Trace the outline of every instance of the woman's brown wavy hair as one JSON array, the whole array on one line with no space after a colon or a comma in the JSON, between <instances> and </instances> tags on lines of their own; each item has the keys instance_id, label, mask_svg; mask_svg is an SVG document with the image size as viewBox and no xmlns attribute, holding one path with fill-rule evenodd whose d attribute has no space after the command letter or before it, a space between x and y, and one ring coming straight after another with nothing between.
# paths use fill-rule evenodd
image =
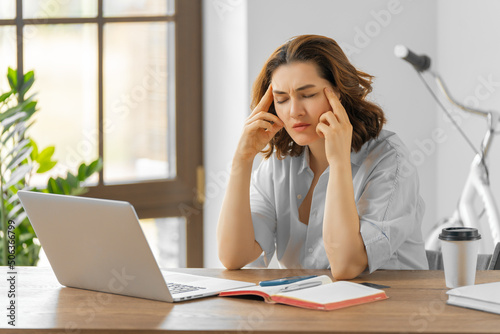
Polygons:
<instances>
[{"instance_id":1,"label":"woman's brown wavy hair","mask_svg":"<svg viewBox=\"0 0 500 334\"><path fill-rule=\"evenodd\" d=\"M377 137L386 121L384 113L380 107L373 103L366 100L366 96L373 90L371 85L373 76L358 70L353 66L337 43L332 38L316 35L302 35L293 38L275 50L266 62L253 85L251 110L256 107L271 83L273 73L279 66L296 62L311 62L316 64L319 76L329 81L340 95L340 100L346 111L353 128L351 151L358 152L363 144L369 140ZM270 157L276 148L278 158L282 159L288 155L293 156L299 156L303 151L304 147L294 142L285 129L281 129L273 138L267 148L262 151L266 159ZM269 107L269 112L276 114L274 103Z\"/></svg>"}]
</instances>

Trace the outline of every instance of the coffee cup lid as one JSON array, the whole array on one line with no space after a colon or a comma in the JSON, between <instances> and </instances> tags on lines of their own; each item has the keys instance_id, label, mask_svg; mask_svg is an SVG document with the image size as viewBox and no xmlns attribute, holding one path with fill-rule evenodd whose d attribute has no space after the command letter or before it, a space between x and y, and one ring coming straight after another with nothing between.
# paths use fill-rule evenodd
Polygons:
<instances>
[{"instance_id":1,"label":"coffee cup lid","mask_svg":"<svg viewBox=\"0 0 500 334\"><path fill-rule=\"evenodd\" d=\"M476 228L464 227L449 227L447 228L443 228L439 236L439 240L452 241L464 241L477 240L481 239L481 236Z\"/></svg>"}]
</instances>

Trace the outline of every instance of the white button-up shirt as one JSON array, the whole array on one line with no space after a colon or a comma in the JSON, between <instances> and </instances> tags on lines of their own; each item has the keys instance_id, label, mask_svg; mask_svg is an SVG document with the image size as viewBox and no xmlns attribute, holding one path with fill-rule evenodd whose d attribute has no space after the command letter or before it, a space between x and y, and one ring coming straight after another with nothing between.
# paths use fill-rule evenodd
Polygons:
<instances>
[{"instance_id":1,"label":"white button-up shirt","mask_svg":"<svg viewBox=\"0 0 500 334\"><path fill-rule=\"evenodd\" d=\"M366 271L372 272L378 269L428 269L421 229L421 222L425 208L424 203L419 194L419 182L417 172L409 160L409 151L396 134L382 129L378 137L365 143L359 152L351 153L351 163L355 200L360 222L360 229L368 257L368 267ZM288 156L281 161L274 156L262 161L258 169L252 175L250 194L252 218L256 240L263 250L263 254L251 266L268 265L275 252L281 267L288 268L309 268L324 269L330 267L323 243L322 232L327 186L329 178L329 167L324 171L314 189L308 226L299 221L299 208L310 188L314 175L309 166L309 152L307 147L299 157Z\"/></svg>"}]
</instances>

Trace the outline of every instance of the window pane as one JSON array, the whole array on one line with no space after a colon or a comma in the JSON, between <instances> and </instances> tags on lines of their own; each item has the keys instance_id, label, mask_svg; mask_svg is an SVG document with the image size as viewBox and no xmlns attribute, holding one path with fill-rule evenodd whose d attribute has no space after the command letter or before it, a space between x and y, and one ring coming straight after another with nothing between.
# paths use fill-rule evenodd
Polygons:
<instances>
[{"instance_id":1,"label":"window pane","mask_svg":"<svg viewBox=\"0 0 500 334\"><path fill-rule=\"evenodd\" d=\"M175 109L172 105L174 95L168 91L173 89L174 72L170 69L173 60L167 50L174 42L171 37L172 27L166 23L116 23L105 25L104 34L104 183L132 182L142 180L171 178L175 176L175 161L169 157L176 154L173 152L175 133L167 129L176 123L171 115Z\"/></svg>"},{"instance_id":2,"label":"window pane","mask_svg":"<svg viewBox=\"0 0 500 334\"><path fill-rule=\"evenodd\" d=\"M38 93L37 97L39 101L35 124L29 131L41 149L51 145L56 147L54 158L58 160L57 170L53 170L48 173L34 176L32 185L45 184L49 176L65 174L68 169L76 173L78 165L82 162L88 163L98 157L97 110L97 26L89 24L83 25L48 25L26 26L24 30L33 29L32 38L25 38L25 71L35 70L35 82L31 91Z\"/></svg>"},{"instance_id":3,"label":"window pane","mask_svg":"<svg viewBox=\"0 0 500 334\"><path fill-rule=\"evenodd\" d=\"M97 0L73 0L69 1L67 0L63 1L45 0L23 0L23 14L24 18L36 18L34 19L69 17L97 17Z\"/></svg>"},{"instance_id":4,"label":"window pane","mask_svg":"<svg viewBox=\"0 0 500 334\"><path fill-rule=\"evenodd\" d=\"M104 0L103 5L103 15L106 16L154 16L173 14L174 9L173 0L144 0L140 1L134 0Z\"/></svg>"},{"instance_id":5,"label":"window pane","mask_svg":"<svg viewBox=\"0 0 500 334\"><path fill-rule=\"evenodd\" d=\"M186 225L184 217L170 217L168 218L144 219L140 221L142 228L151 249L161 269L162 268L182 268L186 267Z\"/></svg>"},{"instance_id":6,"label":"window pane","mask_svg":"<svg viewBox=\"0 0 500 334\"><path fill-rule=\"evenodd\" d=\"M0 3L0 19L14 19L16 15L15 2L15 0L1 0Z\"/></svg>"},{"instance_id":7,"label":"window pane","mask_svg":"<svg viewBox=\"0 0 500 334\"><path fill-rule=\"evenodd\" d=\"M8 67L16 69L17 65L16 56L16 35L14 26L0 26L0 92L6 92L10 90L10 87L6 76Z\"/></svg>"}]
</instances>

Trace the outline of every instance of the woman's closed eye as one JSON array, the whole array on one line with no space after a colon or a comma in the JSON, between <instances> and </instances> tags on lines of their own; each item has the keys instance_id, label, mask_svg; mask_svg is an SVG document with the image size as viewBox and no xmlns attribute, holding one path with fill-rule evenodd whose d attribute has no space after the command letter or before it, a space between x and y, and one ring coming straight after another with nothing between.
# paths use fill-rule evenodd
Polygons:
<instances>
[{"instance_id":1,"label":"woman's closed eye","mask_svg":"<svg viewBox=\"0 0 500 334\"><path fill-rule=\"evenodd\" d=\"M316 95L318 94L316 93L308 95L303 95L302 98L310 98L315 96ZM286 102L287 100L288 102L288 99L284 99L282 100L276 100L277 105L278 104L282 104Z\"/></svg>"}]
</instances>

